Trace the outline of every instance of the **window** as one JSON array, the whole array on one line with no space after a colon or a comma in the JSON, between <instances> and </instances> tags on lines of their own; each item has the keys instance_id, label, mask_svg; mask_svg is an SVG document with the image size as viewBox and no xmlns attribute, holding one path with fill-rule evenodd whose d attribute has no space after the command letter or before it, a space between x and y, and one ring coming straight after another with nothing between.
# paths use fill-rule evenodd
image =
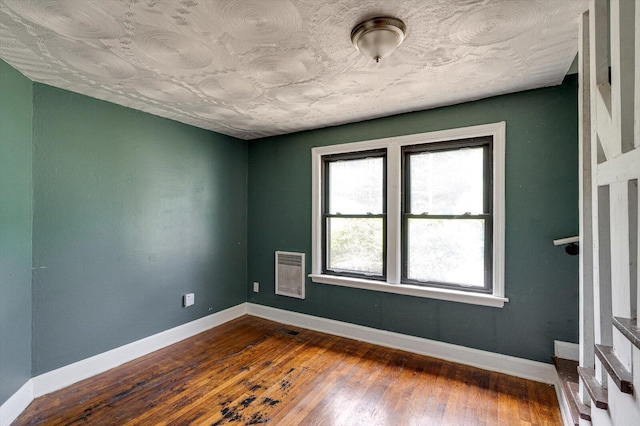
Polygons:
<instances>
[{"instance_id":1,"label":"window","mask_svg":"<svg viewBox=\"0 0 640 426\"><path fill-rule=\"evenodd\" d=\"M313 182L312 281L322 283L500 307L508 300L504 296L504 122L458 129L316 148L312 150Z\"/></svg>"},{"instance_id":2,"label":"window","mask_svg":"<svg viewBox=\"0 0 640 426\"><path fill-rule=\"evenodd\" d=\"M402 282L423 285L465 289L471 291L488 292L492 291L492 272L491 262L492 254L491 179L492 175L491 154L492 138L482 138L416 145L403 148L403 168L402 251L403 267Z\"/></svg>"},{"instance_id":3,"label":"window","mask_svg":"<svg viewBox=\"0 0 640 426\"><path fill-rule=\"evenodd\" d=\"M327 156L323 158L324 185L323 206L323 273L347 276L362 276L375 279L384 279L386 275L385 238L384 234L386 218L385 151L372 151L353 154Z\"/></svg>"}]
</instances>

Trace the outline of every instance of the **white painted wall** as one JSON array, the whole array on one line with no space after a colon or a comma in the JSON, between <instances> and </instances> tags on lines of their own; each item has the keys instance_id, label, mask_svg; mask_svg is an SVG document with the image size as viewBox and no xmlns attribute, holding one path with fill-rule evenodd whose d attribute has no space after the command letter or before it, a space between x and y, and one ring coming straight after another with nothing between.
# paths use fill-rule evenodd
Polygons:
<instances>
[{"instance_id":1,"label":"white painted wall","mask_svg":"<svg viewBox=\"0 0 640 426\"><path fill-rule=\"evenodd\" d=\"M582 19L579 68L581 85L580 101L581 204L581 242L591 242L581 254L581 320L580 365L587 367L596 367L596 378L608 389L608 410L600 409L591 403L581 383L581 393L584 401L591 404L592 425L640 425L640 349L634 346L620 331L612 326L612 316L628 318L637 317L637 307L639 302L637 264L640 259L638 252L638 228L633 224L638 222L637 185L628 183L640 178L640 86L640 40L640 0L590 0L589 12ZM595 343L613 346L616 357L628 371L633 373L634 395L622 393L597 359L591 346ZM589 230L582 225L589 222L593 225ZM580 425L590 424L581 419ZM609 84L609 68L612 78Z\"/></svg>"}]
</instances>

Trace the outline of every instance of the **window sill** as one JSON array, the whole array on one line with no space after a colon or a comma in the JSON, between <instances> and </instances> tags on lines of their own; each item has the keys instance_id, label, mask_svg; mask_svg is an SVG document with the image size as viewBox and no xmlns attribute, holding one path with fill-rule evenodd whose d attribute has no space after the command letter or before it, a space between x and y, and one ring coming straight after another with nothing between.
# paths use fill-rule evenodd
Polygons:
<instances>
[{"instance_id":1,"label":"window sill","mask_svg":"<svg viewBox=\"0 0 640 426\"><path fill-rule=\"evenodd\" d=\"M350 287L406 295L442 300L494 307L502 308L509 299L492 295L453 290L402 284L390 284L378 281L346 277L318 274L310 274L309 276L313 282L318 283Z\"/></svg>"}]
</instances>

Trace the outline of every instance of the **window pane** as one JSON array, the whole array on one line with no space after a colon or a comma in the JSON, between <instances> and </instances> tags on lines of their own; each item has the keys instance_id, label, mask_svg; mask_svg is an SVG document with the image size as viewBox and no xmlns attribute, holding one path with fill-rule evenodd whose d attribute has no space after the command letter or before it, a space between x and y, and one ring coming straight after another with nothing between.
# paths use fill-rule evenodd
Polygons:
<instances>
[{"instance_id":1,"label":"window pane","mask_svg":"<svg viewBox=\"0 0 640 426\"><path fill-rule=\"evenodd\" d=\"M409 155L410 167L410 206L409 213L418 214L427 213L431 215L444 214L484 213L483 190L484 181L483 154L484 148L479 147L452 150L425 152Z\"/></svg>"},{"instance_id":2,"label":"window pane","mask_svg":"<svg viewBox=\"0 0 640 426\"><path fill-rule=\"evenodd\" d=\"M407 274L409 279L423 281L484 287L484 220L478 219L418 219L408 219L408 263Z\"/></svg>"},{"instance_id":3,"label":"window pane","mask_svg":"<svg viewBox=\"0 0 640 426\"><path fill-rule=\"evenodd\" d=\"M383 218L328 218L327 227L328 253L327 268L334 271L364 273L379 275L383 275Z\"/></svg>"},{"instance_id":4,"label":"window pane","mask_svg":"<svg viewBox=\"0 0 640 426\"><path fill-rule=\"evenodd\" d=\"M329 214L365 214L369 213L376 214L383 214L383 158L367 158L352 160L335 161L329 163Z\"/></svg>"}]
</instances>

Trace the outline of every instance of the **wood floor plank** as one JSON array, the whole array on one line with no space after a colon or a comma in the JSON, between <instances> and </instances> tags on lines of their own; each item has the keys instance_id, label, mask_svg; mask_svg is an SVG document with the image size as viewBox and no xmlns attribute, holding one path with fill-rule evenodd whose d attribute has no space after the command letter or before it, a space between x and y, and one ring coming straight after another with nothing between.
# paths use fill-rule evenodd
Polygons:
<instances>
[{"instance_id":1,"label":"wood floor plank","mask_svg":"<svg viewBox=\"0 0 640 426\"><path fill-rule=\"evenodd\" d=\"M301 377L307 369L306 364L314 361L325 353L326 349L334 343L333 338L327 339L322 336L316 336L317 341L310 345L300 344L300 351L290 352L275 361L262 371L253 373L252 379L256 381L261 380L268 385L268 389L273 393L279 390L282 399L286 399L290 393L298 391L299 383L304 382ZM271 409L271 404L265 404L263 397L262 412L254 412L250 406L256 401L258 393L255 384L247 383L246 386L250 386L248 397L246 391L234 394L236 399L229 402L227 406L229 410L250 423L267 417ZM214 415L197 420L200 422L215 425L225 423L225 419L229 418L228 412L221 415ZM312 350L302 351L309 346L313 346ZM279 400L269 397L264 397L274 400Z\"/></svg>"},{"instance_id":2,"label":"wood floor plank","mask_svg":"<svg viewBox=\"0 0 640 426\"><path fill-rule=\"evenodd\" d=\"M319 402L326 398L329 393L336 395L335 401L339 401L339 396L344 385L344 383L353 380L353 374L361 371L365 371L366 359L371 356L375 350L371 345L358 343L359 348L356 352L351 352L351 356L347 358L343 358L343 354L340 350L331 352L332 362L324 363L327 367L332 363L334 368L328 368L323 371L319 371L315 385L309 386L312 390L288 409L281 408L281 412L273 418L275 424L301 424L303 418L305 418L310 410L315 409ZM369 375L373 375L373 370L368 370Z\"/></svg>"},{"instance_id":3,"label":"wood floor plank","mask_svg":"<svg viewBox=\"0 0 640 426\"><path fill-rule=\"evenodd\" d=\"M554 390L551 386L458 364L284 325L253 317L245 316L61 390L37 399L17 418L13 425L230 425L410 425L562 425Z\"/></svg>"},{"instance_id":4,"label":"wood floor plank","mask_svg":"<svg viewBox=\"0 0 640 426\"><path fill-rule=\"evenodd\" d=\"M390 355L390 352L382 354L377 351L373 350L367 353L355 367L344 377L335 374L336 378L336 385L329 388L327 392L319 396L319 401L314 408L303 417L300 424L312 423L318 419L331 419L331 424L346 424L347 418L355 424L368 423L368 418L375 414L376 409L380 408L378 402L381 398L384 390L388 384L388 377L379 377L386 371L385 367L390 360L386 355Z\"/></svg>"},{"instance_id":5,"label":"wood floor plank","mask_svg":"<svg viewBox=\"0 0 640 426\"><path fill-rule=\"evenodd\" d=\"M408 407L403 409L399 406L397 411L401 413L402 423L411 426L415 426L423 424L423 411L438 377L438 372L442 369L443 361L432 358L424 357L418 361L418 366L415 371L417 378L412 382L412 386L407 386L410 391L410 396L407 402L399 402L399 405Z\"/></svg>"}]
</instances>

